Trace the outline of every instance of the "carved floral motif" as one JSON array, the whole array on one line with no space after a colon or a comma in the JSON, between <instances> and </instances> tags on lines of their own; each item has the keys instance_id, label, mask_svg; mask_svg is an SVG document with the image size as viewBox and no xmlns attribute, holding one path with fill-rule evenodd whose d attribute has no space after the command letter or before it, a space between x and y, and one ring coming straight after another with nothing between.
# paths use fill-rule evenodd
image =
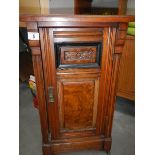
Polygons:
<instances>
[{"instance_id":1,"label":"carved floral motif","mask_svg":"<svg viewBox=\"0 0 155 155\"><path fill-rule=\"evenodd\" d=\"M90 60L95 59L96 55L96 51L93 50L95 49L90 48L88 49L82 49L84 50L79 49L75 49L71 51L64 51L64 59L67 60Z\"/></svg>"}]
</instances>

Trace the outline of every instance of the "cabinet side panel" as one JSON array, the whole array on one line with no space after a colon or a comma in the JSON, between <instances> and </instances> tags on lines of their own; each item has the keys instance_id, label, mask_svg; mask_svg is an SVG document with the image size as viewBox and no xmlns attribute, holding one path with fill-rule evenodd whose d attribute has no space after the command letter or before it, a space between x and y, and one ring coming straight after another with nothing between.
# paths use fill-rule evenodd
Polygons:
<instances>
[{"instance_id":1,"label":"cabinet side panel","mask_svg":"<svg viewBox=\"0 0 155 155\"><path fill-rule=\"evenodd\" d=\"M123 49L123 51L120 64L120 70L119 77L118 90L117 95L128 99L134 100L135 98L135 37L133 36L127 36L126 38L125 45Z\"/></svg>"}]
</instances>

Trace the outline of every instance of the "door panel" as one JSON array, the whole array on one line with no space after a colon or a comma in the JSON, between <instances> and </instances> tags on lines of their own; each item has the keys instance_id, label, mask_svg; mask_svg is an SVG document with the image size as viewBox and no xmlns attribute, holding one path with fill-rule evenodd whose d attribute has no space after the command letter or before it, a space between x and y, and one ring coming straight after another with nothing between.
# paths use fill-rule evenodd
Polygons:
<instances>
[{"instance_id":1,"label":"door panel","mask_svg":"<svg viewBox=\"0 0 155 155\"><path fill-rule=\"evenodd\" d=\"M75 138L83 137L96 136L98 133L100 127L96 121L98 118L98 111L100 110L98 105L98 90L99 88L101 68L100 67L100 58L102 51L101 46L101 42L98 42L98 40L93 40L93 42L74 42L74 45L71 41L70 45L74 46L74 48L80 50L80 54L82 54L82 61L81 56L75 57L78 59L79 64L78 64L76 59L75 67L72 67L73 64L69 64L68 61L64 65L69 65L66 67L58 67L59 58L63 58L59 60L64 60L64 57L59 57L58 53L57 48L55 48L56 43L54 41L53 37L54 33L53 29L40 28L40 37L42 41L41 47L42 49L42 54L44 73L46 93L48 114L49 130L51 134L51 139L62 139L74 137ZM84 64L82 63L89 58L89 52L87 52L90 47L95 50L95 58L94 62ZM54 102L50 103L49 100L49 95L48 88L53 86L53 92ZM68 51L71 49L68 43L63 42L59 42L61 48L65 43L65 47L70 48L66 50ZM94 65L95 63L98 64L96 67L92 67L91 63ZM81 68L79 65L83 65L88 65ZM92 37L91 35L88 37Z\"/></svg>"},{"instance_id":2,"label":"door panel","mask_svg":"<svg viewBox=\"0 0 155 155\"><path fill-rule=\"evenodd\" d=\"M98 98L98 80L94 79L93 80L83 79L70 79L69 81L67 80L62 80L58 81L58 92L59 100L58 98L59 108L60 127L61 132L79 131L86 130L95 129L96 121L97 108Z\"/></svg>"}]
</instances>

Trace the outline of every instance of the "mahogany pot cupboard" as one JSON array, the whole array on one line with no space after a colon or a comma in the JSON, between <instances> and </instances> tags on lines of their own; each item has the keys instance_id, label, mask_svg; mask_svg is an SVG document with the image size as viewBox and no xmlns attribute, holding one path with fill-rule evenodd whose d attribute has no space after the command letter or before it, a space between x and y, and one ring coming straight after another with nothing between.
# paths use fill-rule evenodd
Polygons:
<instances>
[{"instance_id":1,"label":"mahogany pot cupboard","mask_svg":"<svg viewBox=\"0 0 155 155\"><path fill-rule=\"evenodd\" d=\"M114 110L116 91L117 79L117 75L119 68L119 62L125 40L128 22L134 20L134 16L86 16L82 15L64 16L25 16L20 16L20 21L27 23L29 45L32 51L33 66L36 80L37 90L37 95L39 103L39 109L42 137L42 147L44 155L51 155L63 152L91 149L110 151L112 142L111 134Z\"/></svg>"}]
</instances>

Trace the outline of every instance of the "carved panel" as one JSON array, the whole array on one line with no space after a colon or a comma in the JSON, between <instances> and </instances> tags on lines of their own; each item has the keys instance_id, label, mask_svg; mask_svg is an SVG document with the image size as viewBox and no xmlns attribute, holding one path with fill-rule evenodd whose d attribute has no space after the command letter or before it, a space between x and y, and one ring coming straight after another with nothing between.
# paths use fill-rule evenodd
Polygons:
<instances>
[{"instance_id":1,"label":"carved panel","mask_svg":"<svg viewBox=\"0 0 155 155\"><path fill-rule=\"evenodd\" d=\"M83 60L85 64L86 60L88 62L95 62L96 58L96 47L91 47L92 46L88 47L66 47L68 48L62 47L61 50L62 53L63 51L64 57L61 57L65 59L62 59L62 63L69 63L73 61L76 63L81 63L82 59Z\"/></svg>"},{"instance_id":2,"label":"carved panel","mask_svg":"<svg viewBox=\"0 0 155 155\"><path fill-rule=\"evenodd\" d=\"M58 43L60 44L55 44L55 51L58 59L57 60L57 64L58 68L64 67L68 67L72 68L74 67L78 68L85 67L99 67L100 63L101 47L101 43L66 43Z\"/></svg>"}]
</instances>

